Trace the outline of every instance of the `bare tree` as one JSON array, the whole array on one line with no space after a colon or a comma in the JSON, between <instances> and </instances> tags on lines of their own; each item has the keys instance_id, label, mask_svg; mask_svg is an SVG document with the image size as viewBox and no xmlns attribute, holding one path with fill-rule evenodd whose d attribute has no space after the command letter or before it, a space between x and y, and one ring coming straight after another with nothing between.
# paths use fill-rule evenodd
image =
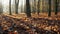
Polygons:
<instances>
[{"instance_id":1,"label":"bare tree","mask_svg":"<svg viewBox=\"0 0 60 34\"><path fill-rule=\"evenodd\" d=\"M55 15L57 15L58 11L58 4L59 4L58 0L55 0Z\"/></svg>"},{"instance_id":2,"label":"bare tree","mask_svg":"<svg viewBox=\"0 0 60 34\"><path fill-rule=\"evenodd\" d=\"M3 12L3 7L1 1L0 3L0 14L4 13Z\"/></svg>"},{"instance_id":3,"label":"bare tree","mask_svg":"<svg viewBox=\"0 0 60 34\"><path fill-rule=\"evenodd\" d=\"M36 9L36 0L34 0L33 8L33 12L35 15Z\"/></svg>"},{"instance_id":4,"label":"bare tree","mask_svg":"<svg viewBox=\"0 0 60 34\"><path fill-rule=\"evenodd\" d=\"M12 14L11 11L11 0L9 0L9 14L11 15Z\"/></svg>"},{"instance_id":5,"label":"bare tree","mask_svg":"<svg viewBox=\"0 0 60 34\"><path fill-rule=\"evenodd\" d=\"M38 11L37 12L39 16L40 10L40 0L38 0Z\"/></svg>"},{"instance_id":6,"label":"bare tree","mask_svg":"<svg viewBox=\"0 0 60 34\"><path fill-rule=\"evenodd\" d=\"M49 8L48 15L50 18L51 14L51 0L49 0Z\"/></svg>"},{"instance_id":7,"label":"bare tree","mask_svg":"<svg viewBox=\"0 0 60 34\"><path fill-rule=\"evenodd\" d=\"M15 0L15 13L18 14L18 12L19 0Z\"/></svg>"},{"instance_id":8,"label":"bare tree","mask_svg":"<svg viewBox=\"0 0 60 34\"><path fill-rule=\"evenodd\" d=\"M26 0L26 13L27 17L31 17L31 12L29 0Z\"/></svg>"}]
</instances>

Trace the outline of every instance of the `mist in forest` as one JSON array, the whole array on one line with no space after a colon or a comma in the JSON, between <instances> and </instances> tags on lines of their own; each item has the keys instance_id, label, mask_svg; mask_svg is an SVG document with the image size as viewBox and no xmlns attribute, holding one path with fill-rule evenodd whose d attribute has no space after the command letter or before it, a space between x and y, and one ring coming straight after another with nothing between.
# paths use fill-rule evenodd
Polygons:
<instances>
[{"instance_id":1,"label":"mist in forest","mask_svg":"<svg viewBox=\"0 0 60 34\"><path fill-rule=\"evenodd\" d=\"M38 6L39 6L40 13L41 12L49 11L49 1L47 0L40 0L41 1L38 0L33 0L29 0L29 3L31 8L30 8L32 13L33 12L35 11L36 13L38 10ZM3 13L9 13L9 4L10 0L0 0L0 6L3 6L1 7L3 11ZM26 10L26 0L19 0L18 9L18 13L24 13ZM15 11L15 0L11 0L11 12L14 13ZM51 1L51 8L52 6L51 11L55 11L55 3L54 2L56 1L52 0ZM59 2L59 6L58 4L59 8L58 10L60 11L60 0ZM39 1L39 4L38 3L38 2Z\"/></svg>"},{"instance_id":2,"label":"mist in forest","mask_svg":"<svg viewBox=\"0 0 60 34\"><path fill-rule=\"evenodd\" d=\"M0 0L0 4L2 5L3 9L3 13L9 13L9 0ZM19 13L23 10L24 11L25 6L24 8L25 2L25 0L19 0L19 8L18 9ZM15 0L11 0L11 8L12 10L10 11L14 12L15 10ZM22 9L22 10L21 11L21 9Z\"/></svg>"}]
</instances>

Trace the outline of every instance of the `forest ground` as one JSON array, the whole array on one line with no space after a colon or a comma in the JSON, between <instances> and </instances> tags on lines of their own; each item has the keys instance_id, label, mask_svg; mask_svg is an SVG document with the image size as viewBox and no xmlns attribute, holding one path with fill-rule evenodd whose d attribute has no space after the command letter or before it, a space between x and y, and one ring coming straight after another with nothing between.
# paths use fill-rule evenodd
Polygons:
<instances>
[{"instance_id":1,"label":"forest ground","mask_svg":"<svg viewBox=\"0 0 60 34\"><path fill-rule=\"evenodd\" d=\"M60 13L59 11L57 15L53 14L56 12L51 12L51 17L48 17L48 13L46 12L43 13L41 13L38 15L37 13L33 14L34 13L31 14L33 18L45 18L52 19L56 19L60 20ZM11 14L13 15L4 14L4 15L15 18L21 19L22 18L23 19L27 17L25 13L21 13L19 14Z\"/></svg>"}]
</instances>

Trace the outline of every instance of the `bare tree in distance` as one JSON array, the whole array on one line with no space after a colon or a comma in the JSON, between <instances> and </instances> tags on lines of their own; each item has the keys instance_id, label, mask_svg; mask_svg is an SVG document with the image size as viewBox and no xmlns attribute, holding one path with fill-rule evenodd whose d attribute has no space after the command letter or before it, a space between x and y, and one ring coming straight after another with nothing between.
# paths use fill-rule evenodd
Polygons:
<instances>
[{"instance_id":1,"label":"bare tree in distance","mask_svg":"<svg viewBox=\"0 0 60 34\"><path fill-rule=\"evenodd\" d=\"M50 18L51 14L51 0L49 0L49 8L48 15Z\"/></svg>"},{"instance_id":2,"label":"bare tree in distance","mask_svg":"<svg viewBox=\"0 0 60 34\"><path fill-rule=\"evenodd\" d=\"M11 0L9 0L9 14L11 15L12 14L11 11Z\"/></svg>"},{"instance_id":3,"label":"bare tree in distance","mask_svg":"<svg viewBox=\"0 0 60 34\"><path fill-rule=\"evenodd\" d=\"M15 0L15 13L18 14L18 12L19 0Z\"/></svg>"},{"instance_id":4,"label":"bare tree in distance","mask_svg":"<svg viewBox=\"0 0 60 34\"><path fill-rule=\"evenodd\" d=\"M39 16L40 10L40 0L38 0L38 11L37 12Z\"/></svg>"},{"instance_id":5,"label":"bare tree in distance","mask_svg":"<svg viewBox=\"0 0 60 34\"><path fill-rule=\"evenodd\" d=\"M55 14L56 16L58 12L58 8L59 0L55 0Z\"/></svg>"},{"instance_id":6,"label":"bare tree in distance","mask_svg":"<svg viewBox=\"0 0 60 34\"><path fill-rule=\"evenodd\" d=\"M3 7L1 1L0 3L0 14L4 13L3 12Z\"/></svg>"}]
</instances>

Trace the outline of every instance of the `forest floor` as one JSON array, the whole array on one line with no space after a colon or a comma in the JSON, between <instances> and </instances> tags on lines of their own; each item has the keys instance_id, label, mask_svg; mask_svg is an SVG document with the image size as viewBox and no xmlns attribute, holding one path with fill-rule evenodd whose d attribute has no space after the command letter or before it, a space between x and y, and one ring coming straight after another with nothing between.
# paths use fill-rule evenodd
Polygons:
<instances>
[{"instance_id":1,"label":"forest floor","mask_svg":"<svg viewBox=\"0 0 60 34\"><path fill-rule=\"evenodd\" d=\"M48 13L44 12L45 13L41 13L38 15L37 13L33 14L32 12L31 16L34 18L45 18L52 19L56 19L60 20L60 13L59 11L57 15L54 14L54 12L51 12L51 17L48 17ZM27 17L25 13L20 13L22 14L14 14L10 15L4 14L4 15L15 18L22 19L20 18L25 19Z\"/></svg>"},{"instance_id":2,"label":"forest floor","mask_svg":"<svg viewBox=\"0 0 60 34\"><path fill-rule=\"evenodd\" d=\"M32 32L33 33L37 32L38 33L44 32L44 33L50 33L45 31L50 31L51 33L57 34L55 32L57 32L58 34L60 34L60 12L58 13L58 15L54 15L54 12L51 13L52 14L51 17L48 17L48 14L47 13L40 13L40 15L38 16L37 13L36 14L32 14L32 18L28 18L26 17L26 14L23 13L23 14L13 14L13 15L7 15L7 14L5 14L0 16L0 21L1 21L2 27L5 27L6 24L9 29L10 27L8 27L8 26L11 26L12 27L12 26L16 26L14 24L18 25L14 28L13 29L17 28L16 30L18 30L18 32L20 32L19 34L21 34L21 32L20 31L22 30L23 31L23 34L26 34L24 33L25 31L24 31L24 28L27 32L29 32L29 33ZM19 27L18 29L17 27ZM35 29L36 31L34 31ZM33 30L34 32L32 32ZM33 29L33 28L35 28ZM21 28L21 29L20 29ZM23 28L23 29L22 29Z\"/></svg>"}]
</instances>

